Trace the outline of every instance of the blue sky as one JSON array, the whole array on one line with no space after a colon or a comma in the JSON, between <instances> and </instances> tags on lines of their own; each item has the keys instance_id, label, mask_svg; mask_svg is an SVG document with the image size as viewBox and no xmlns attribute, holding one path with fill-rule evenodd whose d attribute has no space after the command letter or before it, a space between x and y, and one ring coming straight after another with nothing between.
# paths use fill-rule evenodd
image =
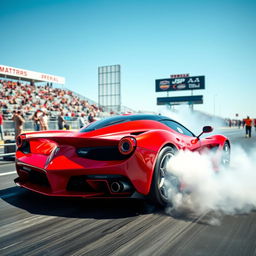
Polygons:
<instances>
[{"instance_id":1,"label":"blue sky","mask_svg":"<svg viewBox=\"0 0 256 256\"><path fill-rule=\"evenodd\" d=\"M204 105L195 105L195 109L226 117L234 117L237 112L241 118L248 115L256 118L256 85L255 81L256 71L256 0L217 0L213 1L199 0L190 1L166 0L79 0L25 0L21 1L7 0L0 0L0 16L1 34L0 47L1 51L0 64L66 77L66 87L97 101L98 71L98 66L121 64L122 104L137 110L150 110L157 111L156 98L167 94L155 92L155 79L167 78L172 74L204 75L206 79L206 90L194 90L194 95L204 95ZM191 95L189 91L169 94L169 96Z\"/></svg>"}]
</instances>

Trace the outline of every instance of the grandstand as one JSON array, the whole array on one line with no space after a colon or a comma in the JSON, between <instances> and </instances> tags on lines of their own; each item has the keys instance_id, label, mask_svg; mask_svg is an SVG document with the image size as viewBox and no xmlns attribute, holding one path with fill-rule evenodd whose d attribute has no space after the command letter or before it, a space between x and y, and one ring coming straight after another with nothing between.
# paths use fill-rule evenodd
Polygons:
<instances>
[{"instance_id":1,"label":"grandstand","mask_svg":"<svg viewBox=\"0 0 256 256\"><path fill-rule=\"evenodd\" d=\"M0 66L0 112L2 113L4 121L3 126L5 135L10 135L14 134L14 123L12 119L14 111L20 111L22 116L25 120L24 130L34 130L34 124L33 117L35 113L43 114L44 112L48 115L49 129L53 130L58 129L57 117L62 113L64 113L65 122L74 129L80 128L81 117L87 122L89 116L93 116L97 119L111 114L103 111L104 110L98 106L96 102L68 89L64 88L65 78L49 74L42 73L1 65ZM59 88L52 85L57 85L59 84L63 86Z\"/></svg>"},{"instance_id":2,"label":"grandstand","mask_svg":"<svg viewBox=\"0 0 256 256\"><path fill-rule=\"evenodd\" d=\"M109 113L104 112L103 109L99 108L95 102L68 89L60 88L55 88L49 83L41 84L37 86L31 82L23 82L11 80L0 80L0 110L2 113L4 121L4 131L5 135L14 135L14 123L12 119L14 111L21 111L22 115L26 122L25 123L24 130L34 130L34 123L32 118L35 112L46 112L48 116L49 129L54 130L58 129L57 118L62 111L64 114L64 118L67 124L74 129L80 129L79 119L82 115L86 122L90 113L97 119L109 115Z\"/></svg>"},{"instance_id":3,"label":"grandstand","mask_svg":"<svg viewBox=\"0 0 256 256\"><path fill-rule=\"evenodd\" d=\"M57 118L60 112L64 112L69 119L75 119L83 113L87 116L91 113L95 116L101 116L103 113L103 109L99 108L96 103L83 96L64 88L63 87L65 83L65 78L59 76L32 71L8 66L0 65L0 90L0 110L2 110L5 120L10 120L12 117L12 112L15 110L20 110L23 114L25 119L30 119L35 112L39 110L47 113L52 121ZM55 84L61 84L62 88L52 87L53 82Z\"/></svg>"},{"instance_id":4,"label":"grandstand","mask_svg":"<svg viewBox=\"0 0 256 256\"><path fill-rule=\"evenodd\" d=\"M67 120L72 121L77 120L83 113L83 116L87 117L91 114L96 117L100 118L111 114L106 112L94 101L68 89L64 88L65 82L65 78L59 76L32 71L8 66L0 65L0 91L0 109L3 114L4 120L11 120L13 115L13 111L21 111L25 120L30 120L36 111L46 112L48 114L49 120L55 121L60 112L64 113ZM122 108L122 112L133 112L131 109L123 106ZM62 88L52 87L53 82L56 85L61 84ZM111 113L114 113L110 110Z\"/></svg>"},{"instance_id":5,"label":"grandstand","mask_svg":"<svg viewBox=\"0 0 256 256\"><path fill-rule=\"evenodd\" d=\"M44 85L37 86L32 83L23 83L14 81L6 80L0 80L0 109L2 110L3 114L5 120L10 120L12 117L12 112L15 110L20 110L23 114L25 119L31 119L32 115L38 110L47 112L51 120L55 120L60 112L64 112L66 116L69 116L73 120L80 116L81 113L86 113L84 114L88 116L91 112L97 117L103 116L103 109L99 108L94 102L94 104L85 98L81 99L78 95L69 90L65 89L58 88L54 88L48 82Z\"/></svg>"}]
</instances>

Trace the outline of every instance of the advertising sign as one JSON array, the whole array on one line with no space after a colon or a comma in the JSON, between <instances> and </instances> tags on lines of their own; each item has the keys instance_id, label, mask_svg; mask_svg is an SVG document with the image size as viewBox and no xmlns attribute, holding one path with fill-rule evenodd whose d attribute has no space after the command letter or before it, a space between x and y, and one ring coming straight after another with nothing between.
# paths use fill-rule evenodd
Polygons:
<instances>
[{"instance_id":1,"label":"advertising sign","mask_svg":"<svg viewBox=\"0 0 256 256\"><path fill-rule=\"evenodd\" d=\"M158 97L157 100L157 105L164 105L169 104L173 105L188 104L202 104L203 102L203 96L201 95L197 95L193 96L187 96L169 97Z\"/></svg>"},{"instance_id":2,"label":"advertising sign","mask_svg":"<svg viewBox=\"0 0 256 256\"><path fill-rule=\"evenodd\" d=\"M193 76L189 77L171 78L162 79L159 79L155 80L155 90L156 92L173 91L192 90L199 89L205 89L205 76Z\"/></svg>"},{"instance_id":3,"label":"advertising sign","mask_svg":"<svg viewBox=\"0 0 256 256\"><path fill-rule=\"evenodd\" d=\"M25 81L45 82L49 82L61 84L65 84L65 78L63 77L37 72L23 69L0 65L0 77L4 77L12 79L17 79L21 78Z\"/></svg>"}]
</instances>

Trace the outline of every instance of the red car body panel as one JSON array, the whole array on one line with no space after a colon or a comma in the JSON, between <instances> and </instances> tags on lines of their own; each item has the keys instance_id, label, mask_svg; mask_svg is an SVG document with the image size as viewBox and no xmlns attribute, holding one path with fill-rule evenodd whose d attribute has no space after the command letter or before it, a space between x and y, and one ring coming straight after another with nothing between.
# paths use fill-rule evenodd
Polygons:
<instances>
[{"instance_id":1,"label":"red car body panel","mask_svg":"<svg viewBox=\"0 0 256 256\"><path fill-rule=\"evenodd\" d=\"M23 135L22 144L18 149L16 153L16 168L19 177L14 181L20 186L41 194L53 196L103 197L130 197L136 192L143 195L149 195L155 164L160 150L167 145L171 145L178 150L186 150L203 152L205 148L210 149L217 146L221 150L227 138L221 135L215 135L208 138L198 140L194 137L182 134L170 128L158 120L144 120L134 120L111 125L94 130L89 130L85 132L59 131L50 131L34 132ZM128 136L137 141L133 151L129 156L122 156L117 153L118 144L122 138ZM123 191L117 191L112 188L113 183L120 180L124 187ZM117 154L117 159L112 159ZM89 158L87 154L93 154ZM108 153L112 150L113 154Z\"/></svg>"}]
</instances>

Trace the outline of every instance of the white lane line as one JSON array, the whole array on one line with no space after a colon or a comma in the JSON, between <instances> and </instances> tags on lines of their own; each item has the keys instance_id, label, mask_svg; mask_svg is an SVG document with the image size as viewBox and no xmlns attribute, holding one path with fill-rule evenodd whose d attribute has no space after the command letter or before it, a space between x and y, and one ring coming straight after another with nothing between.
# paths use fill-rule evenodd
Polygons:
<instances>
[{"instance_id":1,"label":"white lane line","mask_svg":"<svg viewBox=\"0 0 256 256\"><path fill-rule=\"evenodd\" d=\"M6 167L4 166L13 165L15 164L15 162L9 163L7 163L0 161L0 167L2 166Z\"/></svg>"},{"instance_id":2,"label":"white lane line","mask_svg":"<svg viewBox=\"0 0 256 256\"><path fill-rule=\"evenodd\" d=\"M0 176L4 176L14 174L17 172L15 171L11 171L13 172L0 173Z\"/></svg>"}]
</instances>

